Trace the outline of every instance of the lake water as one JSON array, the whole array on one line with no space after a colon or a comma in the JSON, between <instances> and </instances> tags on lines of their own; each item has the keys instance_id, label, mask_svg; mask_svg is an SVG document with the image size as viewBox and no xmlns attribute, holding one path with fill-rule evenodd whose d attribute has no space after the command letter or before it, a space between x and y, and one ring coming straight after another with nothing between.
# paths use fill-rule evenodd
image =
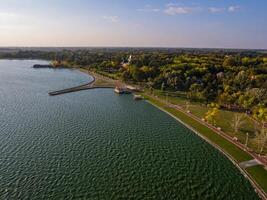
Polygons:
<instances>
[{"instance_id":1,"label":"lake water","mask_svg":"<svg viewBox=\"0 0 267 200\"><path fill-rule=\"evenodd\" d=\"M91 78L77 71L63 69L59 70L49 69L32 69L32 65L38 63L46 63L43 61L0 60L0 199L166 199L259 199L250 184L227 158L192 132L169 116L144 101L135 102L131 95L117 96L109 89L90 90L50 97L47 92L85 83Z\"/></svg>"}]
</instances>

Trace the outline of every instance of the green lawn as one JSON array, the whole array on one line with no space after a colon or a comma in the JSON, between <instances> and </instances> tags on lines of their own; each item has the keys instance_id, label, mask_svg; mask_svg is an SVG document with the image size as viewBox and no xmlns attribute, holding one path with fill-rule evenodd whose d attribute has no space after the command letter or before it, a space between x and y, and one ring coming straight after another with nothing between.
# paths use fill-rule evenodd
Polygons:
<instances>
[{"instance_id":1,"label":"green lawn","mask_svg":"<svg viewBox=\"0 0 267 200\"><path fill-rule=\"evenodd\" d=\"M258 152L259 148L258 147L258 142L256 138L255 137L255 129L253 120L246 116L244 116L245 120L244 119L245 122L237 133L234 133L234 130L232 126L232 122L235 114L241 115L243 113L231 112L233 111L220 110L217 117L216 118L216 124L217 126L222 128L223 131L232 137L237 137L240 142L244 144L245 144L246 138L246 133L249 133L248 147L252 149L256 152ZM153 93L162 99L165 100L167 99L170 103L181 106L184 109L189 108L187 109L191 111L191 113L200 118L204 118L208 110L208 108L205 104L197 102L190 101L190 100L186 98L186 94L185 93L177 92L166 92L168 93L168 97L166 97L166 93L159 90L154 90ZM267 153L267 143L266 143L264 151L264 153Z\"/></svg>"},{"instance_id":2,"label":"green lawn","mask_svg":"<svg viewBox=\"0 0 267 200\"><path fill-rule=\"evenodd\" d=\"M219 135L212 130L193 119L188 116L185 114L173 108L168 107L163 103L147 95L143 94L142 94L145 98L146 99L155 105L160 107L162 108L176 117L194 129L199 133L212 142L218 146L226 152L239 163L240 162L253 159L250 155L230 142ZM267 170L266 170L261 166L257 166L249 168L246 170L267 194Z\"/></svg>"},{"instance_id":3,"label":"green lawn","mask_svg":"<svg viewBox=\"0 0 267 200\"><path fill-rule=\"evenodd\" d=\"M253 177L253 178L261 187L267 194L267 170L266 170L261 166L253 166L255 167L251 167L245 170Z\"/></svg>"},{"instance_id":4,"label":"green lawn","mask_svg":"<svg viewBox=\"0 0 267 200\"><path fill-rule=\"evenodd\" d=\"M102 71L97 71L97 73L112 79L114 80L118 80L120 78L118 76L120 75L116 73L112 74L114 73L110 73Z\"/></svg>"}]
</instances>

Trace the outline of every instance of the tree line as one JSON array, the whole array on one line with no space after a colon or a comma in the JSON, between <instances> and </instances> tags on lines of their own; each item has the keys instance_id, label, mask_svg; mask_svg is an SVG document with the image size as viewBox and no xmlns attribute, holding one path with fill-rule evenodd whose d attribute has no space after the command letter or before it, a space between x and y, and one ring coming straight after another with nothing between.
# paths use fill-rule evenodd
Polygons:
<instances>
[{"instance_id":1,"label":"tree line","mask_svg":"<svg viewBox=\"0 0 267 200\"><path fill-rule=\"evenodd\" d=\"M197 101L201 101L207 103L216 102L219 106L231 109L242 109L250 111L267 106L267 54L264 52L249 50L205 49L177 49L167 48L163 49L151 48L84 48L82 49L59 49L55 50L51 49L45 50L40 49L36 50L32 49L28 50L22 49L10 52L6 52L0 51L0 58L57 60L63 62L67 66L89 68L101 72L112 74L118 78L143 84L152 89L159 89L176 92L178 91L186 93L188 98Z\"/></svg>"}]
</instances>

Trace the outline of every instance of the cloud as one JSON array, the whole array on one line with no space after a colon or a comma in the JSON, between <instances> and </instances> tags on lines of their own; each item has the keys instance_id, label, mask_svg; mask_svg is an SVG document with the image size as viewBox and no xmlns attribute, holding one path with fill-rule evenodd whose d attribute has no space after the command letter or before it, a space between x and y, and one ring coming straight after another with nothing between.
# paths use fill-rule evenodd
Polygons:
<instances>
[{"instance_id":1,"label":"cloud","mask_svg":"<svg viewBox=\"0 0 267 200\"><path fill-rule=\"evenodd\" d=\"M118 16L103 16L103 19L110 21L116 23L114 22L119 22L120 21Z\"/></svg>"},{"instance_id":2,"label":"cloud","mask_svg":"<svg viewBox=\"0 0 267 200\"><path fill-rule=\"evenodd\" d=\"M30 18L24 15L14 13L10 12L0 12L0 29L3 30L8 30L12 29L17 28L28 26L29 26Z\"/></svg>"},{"instance_id":3,"label":"cloud","mask_svg":"<svg viewBox=\"0 0 267 200\"><path fill-rule=\"evenodd\" d=\"M137 11L144 12L160 12L164 13L168 15L176 15L189 14L197 12L202 12L206 11L212 13L222 13L226 11L231 12L235 12L239 10L240 8L240 6L229 6L228 8L226 7L201 7L200 5L196 4L186 5L188 6L181 4L170 3L165 5L165 8L160 8L162 9L151 7L153 6L147 5L146 4L145 8L137 9Z\"/></svg>"},{"instance_id":4,"label":"cloud","mask_svg":"<svg viewBox=\"0 0 267 200\"><path fill-rule=\"evenodd\" d=\"M169 3L165 5L167 6L165 7L172 7L181 6L181 4L173 3Z\"/></svg>"},{"instance_id":5,"label":"cloud","mask_svg":"<svg viewBox=\"0 0 267 200\"><path fill-rule=\"evenodd\" d=\"M0 38L5 38L0 42L4 45L8 43L8 40L15 45L16 41L17 41L22 37L27 36L29 39L28 35L31 35L31 33L35 33L37 30L41 30L43 28L43 24L37 17L23 13L7 12L0 12ZM9 38L13 38L12 40Z\"/></svg>"},{"instance_id":6,"label":"cloud","mask_svg":"<svg viewBox=\"0 0 267 200\"><path fill-rule=\"evenodd\" d=\"M159 12L162 10L155 8L143 8L141 9L137 9L137 11L144 12Z\"/></svg>"},{"instance_id":7,"label":"cloud","mask_svg":"<svg viewBox=\"0 0 267 200\"><path fill-rule=\"evenodd\" d=\"M197 11L201 11L201 8L197 7L185 7L173 6L173 4L168 4L166 9L164 11L165 14L172 15L187 14L193 13L193 12Z\"/></svg>"},{"instance_id":8,"label":"cloud","mask_svg":"<svg viewBox=\"0 0 267 200\"><path fill-rule=\"evenodd\" d=\"M210 7L208 8L209 12L214 13L220 13L225 11L225 8L214 7Z\"/></svg>"},{"instance_id":9,"label":"cloud","mask_svg":"<svg viewBox=\"0 0 267 200\"><path fill-rule=\"evenodd\" d=\"M155 8L150 5L146 5L145 8L137 9L137 11L142 12L160 12L161 10L162 9Z\"/></svg>"},{"instance_id":10,"label":"cloud","mask_svg":"<svg viewBox=\"0 0 267 200\"><path fill-rule=\"evenodd\" d=\"M6 17L4 18L9 17L13 17L17 16L17 14L8 12L0 12L0 17L2 18Z\"/></svg>"},{"instance_id":11,"label":"cloud","mask_svg":"<svg viewBox=\"0 0 267 200\"><path fill-rule=\"evenodd\" d=\"M1 25L3 23L8 23L13 22L18 19L19 19L20 16L17 14L9 12L0 12L0 21Z\"/></svg>"},{"instance_id":12,"label":"cloud","mask_svg":"<svg viewBox=\"0 0 267 200\"><path fill-rule=\"evenodd\" d=\"M240 6L229 6L228 11L231 12L235 12L239 10L240 8Z\"/></svg>"}]
</instances>

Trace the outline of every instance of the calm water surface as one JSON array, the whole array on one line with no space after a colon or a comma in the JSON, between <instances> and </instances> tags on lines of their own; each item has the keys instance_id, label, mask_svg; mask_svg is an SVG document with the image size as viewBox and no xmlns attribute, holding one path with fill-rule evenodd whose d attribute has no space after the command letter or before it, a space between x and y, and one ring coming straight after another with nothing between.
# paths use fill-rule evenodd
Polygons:
<instances>
[{"instance_id":1,"label":"calm water surface","mask_svg":"<svg viewBox=\"0 0 267 200\"><path fill-rule=\"evenodd\" d=\"M51 97L47 93L51 91L81 84L89 80L88 76L77 71L68 70L36 69L30 68L33 64L46 62L42 61L0 60L0 199L184 199L258 199L249 183L228 159L189 130L167 115L145 102L134 102L131 95L119 96L115 95L112 90L106 89L86 91Z\"/></svg>"}]
</instances>

